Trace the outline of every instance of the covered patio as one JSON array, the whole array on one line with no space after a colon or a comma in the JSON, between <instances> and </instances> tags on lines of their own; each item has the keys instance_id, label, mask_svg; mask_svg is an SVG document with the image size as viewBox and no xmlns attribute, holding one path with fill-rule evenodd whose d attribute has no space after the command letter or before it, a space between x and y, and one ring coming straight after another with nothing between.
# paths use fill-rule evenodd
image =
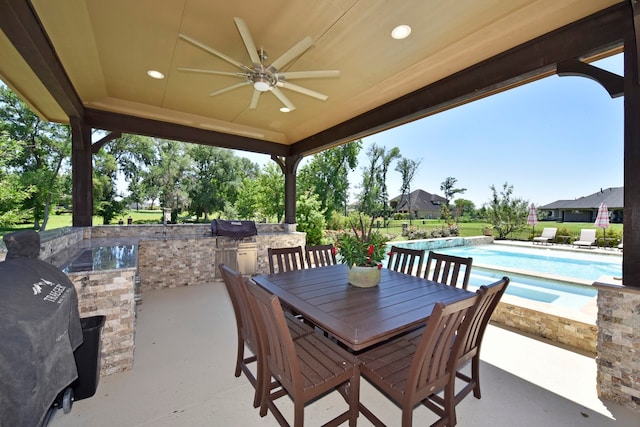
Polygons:
<instances>
[{"instance_id":1,"label":"covered patio","mask_svg":"<svg viewBox=\"0 0 640 427\"><path fill-rule=\"evenodd\" d=\"M143 304L138 307L135 362L132 370L102 378L95 397L74 403L71 412L66 415L59 410L50 423L50 427L96 426L209 426L213 425L262 426L278 426L275 418L269 414L263 418L252 407L253 389L246 377L234 378L235 351L232 345L222 347L221 342L235 343L235 328L232 307L223 284L217 283L145 292ZM458 426L580 426L584 427L637 426L637 414L632 410L598 398L596 392L596 363L593 357L585 355L490 325L483 344L481 368L482 400L468 396L458 406ZM377 412L389 426L398 425L401 411L363 380L361 384L361 399L377 408ZM319 425L344 409L344 400L337 394L308 407L305 412L307 425ZM418 408L416 414L416 424L427 425L436 419L427 408ZM281 398L281 407L291 410L291 402ZM361 415L357 425L370 426L368 420Z\"/></svg>"},{"instance_id":2,"label":"covered patio","mask_svg":"<svg viewBox=\"0 0 640 427\"><path fill-rule=\"evenodd\" d=\"M639 74L640 6L634 0L564 0L551 3L544 0L508 2L490 0L455 4L418 0L395 2L353 0L333 3L278 0L260 4L201 0L85 2L81 0L57 3L40 0L0 0L0 77L43 119L71 125L73 137L73 227L92 226L92 157L107 141L129 133L269 154L285 175L285 224L295 224L296 170L302 157L554 74L584 76L599 82L612 97L624 95L624 250L622 283L601 287L597 385L568 382L571 388L597 390L602 398L615 400L637 411L640 405L640 370L636 356L639 331L637 308L640 304L640 178L635 169L640 161L640 81ZM590 66L592 61L624 51L624 77ZM412 26L412 35L403 41L390 38L391 29L402 23ZM177 402L193 383L178 389L182 375L173 377L168 392ZM520 399L529 401L538 389L525 381ZM547 402L565 401L572 391L559 390ZM118 375L105 381L104 389L127 378ZM106 131L107 137L92 141L93 130ZM467 399L462 406L486 404L486 400ZM153 414L133 424L156 424ZM165 79L153 80L146 73L159 70ZM86 402L100 411L102 398ZM495 376L497 388L511 376ZM179 416L189 405L184 402L172 416ZM172 367L157 367L171 379ZM490 346L505 354L505 344ZM466 416L471 426L477 409ZM207 425L205 416L190 421ZM192 323L181 327L197 334ZM512 401L503 412L519 407ZM152 402L158 390L151 389L149 398ZM497 408L484 411L497 416ZM513 399L515 392L502 395Z\"/></svg>"}]
</instances>

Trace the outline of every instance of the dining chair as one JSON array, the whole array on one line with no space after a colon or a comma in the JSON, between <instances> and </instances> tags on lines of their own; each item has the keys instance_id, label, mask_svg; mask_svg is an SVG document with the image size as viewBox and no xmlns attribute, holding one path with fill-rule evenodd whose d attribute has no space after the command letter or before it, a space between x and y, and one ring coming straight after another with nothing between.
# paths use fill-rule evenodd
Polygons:
<instances>
[{"instance_id":1,"label":"dining chair","mask_svg":"<svg viewBox=\"0 0 640 427\"><path fill-rule=\"evenodd\" d=\"M275 404L275 400L285 395L290 395L294 406L294 427L302 427L304 423L304 410L306 403L316 400L332 390L338 390L348 403L349 408L324 425L338 425L348 420L350 426L355 426L358 417L359 387L359 377L358 360L351 354L320 334L310 334L293 340L284 320L284 313L278 297L266 291L254 282L247 282L252 310L261 321L257 322L262 354L266 355L266 363L265 376L271 375L282 388L276 390L270 383L270 378L262 381L262 398L260 415L264 417L269 409L281 426L289 426L288 422Z\"/></svg>"},{"instance_id":2,"label":"dining chair","mask_svg":"<svg viewBox=\"0 0 640 427\"><path fill-rule=\"evenodd\" d=\"M483 337L490 319L502 296L506 290L510 280L507 276L489 285L483 286L479 288L485 290L478 307L471 319L464 338L461 353L458 358L456 370L456 376L460 379L467 383L463 389L456 394L456 405L472 390L474 395L477 399L481 399L480 384L480 351ZM466 365L471 359L471 376L462 373L460 369Z\"/></svg>"},{"instance_id":3,"label":"dining chair","mask_svg":"<svg viewBox=\"0 0 640 427\"><path fill-rule=\"evenodd\" d=\"M389 253L389 257L387 267L388 269L411 275L419 276L420 274L424 258L425 250L412 249L392 246Z\"/></svg>"},{"instance_id":4,"label":"dining chair","mask_svg":"<svg viewBox=\"0 0 640 427\"><path fill-rule=\"evenodd\" d=\"M273 274L277 272L285 272L299 270L305 268L303 251L301 246L296 247L268 248L268 256L270 273Z\"/></svg>"},{"instance_id":5,"label":"dining chair","mask_svg":"<svg viewBox=\"0 0 640 427\"><path fill-rule=\"evenodd\" d=\"M503 278L489 285L482 285L477 292L479 298L472 316L469 317L462 329L464 331L461 339L463 343L456 367L456 377L465 382L465 386L455 394L455 405L461 401L472 391L476 398L481 399L480 384L480 350L483 337L490 319L510 281L508 277ZM400 338L417 345L421 337L421 331L425 328L421 328ZM441 406L445 403L440 395L433 395L428 398ZM471 359L471 377L461 372L461 368L465 367Z\"/></svg>"},{"instance_id":6,"label":"dining chair","mask_svg":"<svg viewBox=\"0 0 640 427\"><path fill-rule=\"evenodd\" d=\"M478 295L447 305L441 302L436 303L417 344L408 339L393 339L358 355L361 364L360 369L361 375L402 408L401 425L407 427L412 425L414 407L421 403L438 415L439 419L431 426L452 426L456 424L455 407L455 366L462 347L462 341L457 339L465 317L471 313L478 299ZM361 402L360 412L375 425L384 425L380 419ZM430 395L444 390L444 406L441 408L427 399Z\"/></svg>"},{"instance_id":7,"label":"dining chair","mask_svg":"<svg viewBox=\"0 0 640 427\"><path fill-rule=\"evenodd\" d=\"M338 264L337 263L336 257L334 252L335 248L332 244L325 245L305 246L305 252L307 264L308 268L326 266Z\"/></svg>"},{"instance_id":8,"label":"dining chair","mask_svg":"<svg viewBox=\"0 0 640 427\"><path fill-rule=\"evenodd\" d=\"M246 287L242 274L223 264L218 265L226 288L231 300L236 320L237 334L237 356L234 377L239 377L243 372L255 389L254 407L258 407L261 400L261 373L263 369L263 358L259 357L258 331L256 326L254 317L250 310ZM291 335L295 339L308 334L314 333L314 329L300 321L288 312L285 319ZM249 369L249 364L256 362L256 375ZM245 357L245 345L253 355Z\"/></svg>"},{"instance_id":9,"label":"dining chair","mask_svg":"<svg viewBox=\"0 0 640 427\"><path fill-rule=\"evenodd\" d=\"M440 283L456 287L460 287L466 290L468 286L471 270L473 258L469 257L461 257L429 251L427 262L424 275L424 278Z\"/></svg>"}]
</instances>

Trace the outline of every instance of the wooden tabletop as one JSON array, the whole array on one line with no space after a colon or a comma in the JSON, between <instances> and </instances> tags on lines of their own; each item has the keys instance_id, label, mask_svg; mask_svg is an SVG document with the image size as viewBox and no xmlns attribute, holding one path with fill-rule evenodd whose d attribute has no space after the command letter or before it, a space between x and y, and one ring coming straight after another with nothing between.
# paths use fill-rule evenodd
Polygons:
<instances>
[{"instance_id":1,"label":"wooden tabletop","mask_svg":"<svg viewBox=\"0 0 640 427\"><path fill-rule=\"evenodd\" d=\"M268 291L278 296L283 303L302 315L355 351L361 350L425 323L431 313L435 302L451 303L476 295L471 292L382 268L380 285L372 288L355 288L347 282L347 266L338 265L266 275L256 276L252 279Z\"/></svg>"}]
</instances>

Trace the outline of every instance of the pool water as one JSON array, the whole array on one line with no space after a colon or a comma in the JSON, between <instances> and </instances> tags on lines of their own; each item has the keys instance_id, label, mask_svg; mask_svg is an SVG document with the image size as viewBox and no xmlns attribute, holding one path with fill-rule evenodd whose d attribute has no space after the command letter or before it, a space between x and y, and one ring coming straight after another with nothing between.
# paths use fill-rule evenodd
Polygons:
<instances>
[{"instance_id":1,"label":"pool water","mask_svg":"<svg viewBox=\"0 0 640 427\"><path fill-rule=\"evenodd\" d=\"M579 310L596 297L597 290L583 283L591 283L603 275L622 276L622 259L618 256L561 251L538 248L531 248L489 244L491 245L465 246L437 249L438 252L457 256L474 258L469 288L473 290L482 285L494 282L507 275L511 281L506 293L512 295L561 307ZM411 248L430 250L426 240L421 248L421 242L411 242ZM553 277L541 277L541 273ZM518 269L518 274L512 271Z\"/></svg>"}]
</instances>

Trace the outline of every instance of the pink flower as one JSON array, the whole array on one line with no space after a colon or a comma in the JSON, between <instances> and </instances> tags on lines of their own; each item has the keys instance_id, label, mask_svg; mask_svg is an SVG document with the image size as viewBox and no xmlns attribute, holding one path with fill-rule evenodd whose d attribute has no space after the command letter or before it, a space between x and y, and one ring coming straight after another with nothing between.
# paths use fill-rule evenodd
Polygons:
<instances>
[{"instance_id":1,"label":"pink flower","mask_svg":"<svg viewBox=\"0 0 640 427\"><path fill-rule=\"evenodd\" d=\"M331 251L331 252L335 257L336 253L337 255L338 249L336 246L332 246Z\"/></svg>"},{"instance_id":2,"label":"pink flower","mask_svg":"<svg viewBox=\"0 0 640 427\"><path fill-rule=\"evenodd\" d=\"M381 270L383 266L380 262L377 266L378 269Z\"/></svg>"}]
</instances>

